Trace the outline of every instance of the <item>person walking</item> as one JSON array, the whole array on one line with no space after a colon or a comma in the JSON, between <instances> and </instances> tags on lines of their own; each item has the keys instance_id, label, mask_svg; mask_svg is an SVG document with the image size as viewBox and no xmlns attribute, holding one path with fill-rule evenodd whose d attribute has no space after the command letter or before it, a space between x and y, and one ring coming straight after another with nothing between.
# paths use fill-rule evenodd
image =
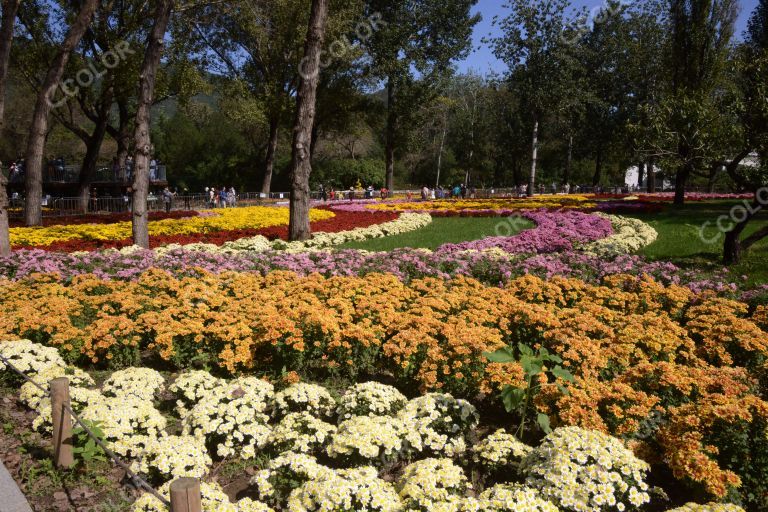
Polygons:
<instances>
[{"instance_id":1,"label":"person walking","mask_svg":"<svg viewBox=\"0 0 768 512\"><path fill-rule=\"evenodd\" d=\"M162 197L166 213L170 213L172 204L173 194L168 187L165 187L162 193Z\"/></svg>"},{"instance_id":2,"label":"person walking","mask_svg":"<svg viewBox=\"0 0 768 512\"><path fill-rule=\"evenodd\" d=\"M227 208L227 192L225 187L222 187L219 193L220 206L223 208Z\"/></svg>"}]
</instances>

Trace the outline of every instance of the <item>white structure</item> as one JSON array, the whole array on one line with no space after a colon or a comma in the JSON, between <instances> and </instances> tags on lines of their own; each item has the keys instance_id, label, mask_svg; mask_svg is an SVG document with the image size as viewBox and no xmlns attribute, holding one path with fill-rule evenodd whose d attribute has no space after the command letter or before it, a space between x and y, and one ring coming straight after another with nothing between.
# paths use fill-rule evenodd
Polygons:
<instances>
[{"instance_id":1,"label":"white structure","mask_svg":"<svg viewBox=\"0 0 768 512\"><path fill-rule=\"evenodd\" d=\"M638 166L631 166L626 170L625 179L625 185L632 190L638 186L638 175L639 173ZM656 186L657 190L662 190L670 188L672 185L669 180L664 180L663 183L657 180ZM641 187L643 190L647 190L648 176L647 172L644 172L643 181ZM657 174L661 172L661 170L658 166L654 165L654 170Z\"/></svg>"}]
</instances>

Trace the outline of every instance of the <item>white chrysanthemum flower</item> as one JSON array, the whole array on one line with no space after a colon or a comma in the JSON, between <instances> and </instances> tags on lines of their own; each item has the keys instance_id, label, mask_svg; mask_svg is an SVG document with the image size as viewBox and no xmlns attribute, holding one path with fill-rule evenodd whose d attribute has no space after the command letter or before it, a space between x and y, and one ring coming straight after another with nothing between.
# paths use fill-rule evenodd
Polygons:
<instances>
[{"instance_id":1,"label":"white chrysanthemum flower","mask_svg":"<svg viewBox=\"0 0 768 512\"><path fill-rule=\"evenodd\" d=\"M88 374L77 368L68 366L52 365L44 368L31 378L34 382L43 387L46 391L41 390L37 386L30 382L25 382L21 387L19 393L19 400L31 409L38 410L41 402L44 398L49 398L50 394L48 390L50 386L50 381L59 378L67 378L69 382L70 395L75 388L87 388L95 386L95 382Z\"/></svg>"},{"instance_id":2,"label":"white chrysanthemum flower","mask_svg":"<svg viewBox=\"0 0 768 512\"><path fill-rule=\"evenodd\" d=\"M184 433L189 434L205 439L208 446L212 446L219 457L238 455L245 459L254 458L257 449L263 448L269 440L271 429L266 425L269 419L265 413L274 396L273 386L268 382L252 377L246 377L233 380L209 392L194 406L184 420Z\"/></svg>"},{"instance_id":3,"label":"white chrysanthemum flower","mask_svg":"<svg viewBox=\"0 0 768 512\"><path fill-rule=\"evenodd\" d=\"M286 416L275 426L269 439L269 443L279 452L288 452L311 453L321 450L336 430L336 427L319 419L307 412L291 413Z\"/></svg>"},{"instance_id":4,"label":"white chrysanthemum flower","mask_svg":"<svg viewBox=\"0 0 768 512\"><path fill-rule=\"evenodd\" d=\"M283 503L291 492L305 482L320 478L333 471L329 468L318 463L314 457L300 453L286 453L271 460L268 464L266 469L257 472L250 482L256 489L257 495L260 500L275 505L279 505Z\"/></svg>"},{"instance_id":5,"label":"white chrysanthemum flower","mask_svg":"<svg viewBox=\"0 0 768 512\"><path fill-rule=\"evenodd\" d=\"M147 401L153 401L156 393L164 384L165 380L160 373L152 369L146 368L128 368L113 373L104 383L102 389L103 393L108 397L125 398L135 397L140 400Z\"/></svg>"},{"instance_id":6,"label":"white chrysanthemum flower","mask_svg":"<svg viewBox=\"0 0 768 512\"><path fill-rule=\"evenodd\" d=\"M81 414L84 408L102 401L107 400L98 390L78 387L72 387L69 389L70 395L70 405L75 413ZM53 424L50 396L46 396L41 399L35 409L38 415L33 421L32 428L39 432L49 434L52 432Z\"/></svg>"},{"instance_id":7,"label":"white chrysanthemum flower","mask_svg":"<svg viewBox=\"0 0 768 512\"><path fill-rule=\"evenodd\" d=\"M513 435L506 432L501 428L472 447L472 456L475 463L480 464L486 469L492 471L506 470L510 469L515 470L524 456L528 454L533 448L521 442Z\"/></svg>"},{"instance_id":8,"label":"white chrysanthemum flower","mask_svg":"<svg viewBox=\"0 0 768 512\"><path fill-rule=\"evenodd\" d=\"M644 479L649 469L649 465L640 460L617 439L605 434L576 427L563 427L552 432L524 458L520 465L520 471L526 478L527 485L538 490L543 498L552 502L562 509L580 512L633 510L649 502L650 498Z\"/></svg>"},{"instance_id":9,"label":"white chrysanthemum flower","mask_svg":"<svg viewBox=\"0 0 768 512\"><path fill-rule=\"evenodd\" d=\"M289 496L285 510L289 512L398 512L403 510L402 503L392 485L378 478L376 470L370 467L341 470L321 475L317 478L306 482Z\"/></svg>"},{"instance_id":10,"label":"white chrysanthemum flower","mask_svg":"<svg viewBox=\"0 0 768 512\"><path fill-rule=\"evenodd\" d=\"M323 387L315 384L305 383L298 383L290 386L284 390L279 392L275 396L275 416L280 417L293 412L304 412L315 415L319 417L330 417L333 413L336 405L335 401L328 391Z\"/></svg>"},{"instance_id":11,"label":"white chrysanthemum flower","mask_svg":"<svg viewBox=\"0 0 768 512\"><path fill-rule=\"evenodd\" d=\"M406 434L405 424L399 419L386 416L354 416L340 424L327 449L327 453L330 457L344 460L348 462L385 463L396 459L403 449L403 441Z\"/></svg>"},{"instance_id":12,"label":"white chrysanthemum flower","mask_svg":"<svg viewBox=\"0 0 768 512\"><path fill-rule=\"evenodd\" d=\"M166 436L150 441L133 464L132 471L146 475L153 480L165 482L178 478L187 477L202 479L209 471L212 461L200 439L190 436Z\"/></svg>"},{"instance_id":13,"label":"white chrysanthemum flower","mask_svg":"<svg viewBox=\"0 0 768 512\"><path fill-rule=\"evenodd\" d=\"M466 442L465 435L478 424L479 417L475 408L468 402L462 399L456 399L449 394L431 393L408 402L403 410L399 413L398 418L404 422L406 430L406 440L411 450L421 453L429 453L451 457L463 453L466 449Z\"/></svg>"},{"instance_id":14,"label":"white chrysanthemum flower","mask_svg":"<svg viewBox=\"0 0 768 512\"><path fill-rule=\"evenodd\" d=\"M394 415L402 409L407 402L407 398L394 387L376 382L368 382L355 385L346 390L336 411L341 419L348 419L354 416L379 416Z\"/></svg>"},{"instance_id":15,"label":"white chrysanthemum flower","mask_svg":"<svg viewBox=\"0 0 768 512\"><path fill-rule=\"evenodd\" d=\"M52 347L47 347L29 340L8 340L6 341L0 341L0 355L9 360L10 363L20 371L29 377L36 375L44 369L51 366L56 366L63 367L67 365L60 355L57 349ZM22 378L17 376L0 361L0 371L7 371L11 378L15 381Z\"/></svg>"},{"instance_id":16,"label":"white chrysanthemum flower","mask_svg":"<svg viewBox=\"0 0 768 512\"><path fill-rule=\"evenodd\" d=\"M658 234L656 230L648 224L638 219L607 214L597 213L597 215L610 219L614 234L602 239L583 245L582 250L588 254L603 257L613 257L636 252L656 241Z\"/></svg>"},{"instance_id":17,"label":"white chrysanthemum flower","mask_svg":"<svg viewBox=\"0 0 768 512\"><path fill-rule=\"evenodd\" d=\"M433 509L437 503L449 501L453 498L462 498L471 486L468 481L462 469L454 464L451 459L437 459L431 458L412 463L404 469L402 476L398 479L397 490L400 496L406 504L409 510L429 511Z\"/></svg>"},{"instance_id":18,"label":"white chrysanthemum flower","mask_svg":"<svg viewBox=\"0 0 768 512\"><path fill-rule=\"evenodd\" d=\"M86 420L98 423L106 440L116 453L124 457L134 458L146 448L147 444L158 438L164 431L166 427L166 420L160 412L149 402L127 397L107 398L87 406L83 409L81 417Z\"/></svg>"},{"instance_id":19,"label":"white chrysanthemum flower","mask_svg":"<svg viewBox=\"0 0 768 512\"><path fill-rule=\"evenodd\" d=\"M223 380L213 376L208 372L200 370L195 370L182 373L176 379L167 389L177 397L176 410L181 419L185 418L193 406L198 402L208 393L216 388L225 385Z\"/></svg>"},{"instance_id":20,"label":"white chrysanthemum flower","mask_svg":"<svg viewBox=\"0 0 768 512\"><path fill-rule=\"evenodd\" d=\"M203 512L274 512L267 505L246 498L233 504L218 484L202 482L201 486L202 508ZM139 498L134 504L132 508L132 512L167 512L170 510L153 495L146 493ZM170 493L170 481L158 489L158 493L169 499Z\"/></svg>"},{"instance_id":21,"label":"white chrysanthemum flower","mask_svg":"<svg viewBox=\"0 0 768 512\"><path fill-rule=\"evenodd\" d=\"M733 504L711 503L704 504L688 503L680 507L668 510L667 512L745 512L743 508Z\"/></svg>"},{"instance_id":22,"label":"white chrysanthemum flower","mask_svg":"<svg viewBox=\"0 0 768 512\"><path fill-rule=\"evenodd\" d=\"M501 484L490 488L483 492L480 496L479 504L482 510L497 512L558 512L558 508L552 503L541 498L537 491L531 488L518 485L513 485Z\"/></svg>"}]
</instances>

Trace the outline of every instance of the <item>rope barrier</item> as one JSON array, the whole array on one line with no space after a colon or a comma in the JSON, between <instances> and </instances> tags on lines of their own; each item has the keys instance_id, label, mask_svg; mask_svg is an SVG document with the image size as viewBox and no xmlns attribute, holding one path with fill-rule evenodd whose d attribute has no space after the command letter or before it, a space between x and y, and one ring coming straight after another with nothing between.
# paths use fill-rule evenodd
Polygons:
<instances>
[{"instance_id":1,"label":"rope barrier","mask_svg":"<svg viewBox=\"0 0 768 512\"><path fill-rule=\"evenodd\" d=\"M96 443L115 464L126 472L126 476L130 479L134 486L145 490L162 502L166 506L170 507L170 501L160 494L147 482L131 470L129 466L118 457L114 452L110 450L102 440L97 436L93 432L79 415L73 411L71 407L65 404L64 409L75 421ZM0 354L0 361L20 376L27 382L31 383L37 388L48 395L49 391L17 368L5 357Z\"/></svg>"}]
</instances>

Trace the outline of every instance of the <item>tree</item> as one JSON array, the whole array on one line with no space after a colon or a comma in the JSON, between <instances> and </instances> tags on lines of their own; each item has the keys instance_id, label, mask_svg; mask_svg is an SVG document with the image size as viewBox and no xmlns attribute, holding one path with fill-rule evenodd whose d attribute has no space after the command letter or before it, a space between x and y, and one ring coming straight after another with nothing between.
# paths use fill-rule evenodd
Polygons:
<instances>
[{"instance_id":1,"label":"tree","mask_svg":"<svg viewBox=\"0 0 768 512\"><path fill-rule=\"evenodd\" d=\"M411 126L411 117L415 113L414 105L422 106L438 97L435 87L450 70L451 63L467 54L471 46L471 36L473 28L480 18L469 13L478 0L367 0L365 8L368 18L377 20L373 34L363 43L370 57L372 74L385 83L387 112L385 132L386 188L390 191L394 189L394 176L396 152Z\"/></svg>"},{"instance_id":2,"label":"tree","mask_svg":"<svg viewBox=\"0 0 768 512\"><path fill-rule=\"evenodd\" d=\"M668 125L666 129L674 133L676 170L675 187L675 204L682 205L685 200L685 188L689 178L707 158L708 140L712 135L708 130L708 122L717 116L713 102L713 95L722 80L738 11L738 2L734 0L672 0L670 4L671 44L669 53L670 95L663 109L665 114L661 122Z\"/></svg>"},{"instance_id":3,"label":"tree","mask_svg":"<svg viewBox=\"0 0 768 512\"><path fill-rule=\"evenodd\" d=\"M289 232L289 241L303 241L311 236L309 213L310 207L310 199L309 180L311 172L311 157L312 131L314 124L317 90L320 77L320 58L328 14L328 0L312 0L312 5L303 59L301 64L302 74L298 91L296 113L293 134L291 171L291 186Z\"/></svg>"},{"instance_id":4,"label":"tree","mask_svg":"<svg viewBox=\"0 0 768 512\"><path fill-rule=\"evenodd\" d=\"M134 174L132 206L132 227L134 245L149 249L149 242L147 202L149 187L149 168L151 148L150 129L150 111L153 100L157 72L163 51L165 35L173 7L173 0L158 0L156 6L153 18L154 22L148 41L140 74L140 80L137 113L135 122L134 139L135 143Z\"/></svg>"},{"instance_id":5,"label":"tree","mask_svg":"<svg viewBox=\"0 0 768 512\"><path fill-rule=\"evenodd\" d=\"M4 120L6 87L11 47L13 39L14 26L19 5L19 0L2 0L2 20L0 24L0 134L4 126ZM2 169L0 167L0 256L6 256L10 254L11 250L9 234L8 205L8 199L6 187L6 178Z\"/></svg>"},{"instance_id":6,"label":"tree","mask_svg":"<svg viewBox=\"0 0 768 512\"><path fill-rule=\"evenodd\" d=\"M25 162L26 180L25 222L29 227L42 224L42 182L43 154L50 113L53 104L54 96L71 53L80 41L88 26L98 5L98 0L83 0L79 12L70 27L49 68L38 95L30 129Z\"/></svg>"},{"instance_id":7,"label":"tree","mask_svg":"<svg viewBox=\"0 0 768 512\"><path fill-rule=\"evenodd\" d=\"M495 55L508 65L511 86L518 90L529 115L531 134L531 166L528 193L533 195L536 179L540 124L545 116L556 111L560 102L568 96L567 91L575 64L572 40L567 31L569 27L576 26L576 20L567 16L568 0L511 0L504 5L511 12L498 22L503 34L491 41Z\"/></svg>"},{"instance_id":8,"label":"tree","mask_svg":"<svg viewBox=\"0 0 768 512\"><path fill-rule=\"evenodd\" d=\"M724 244L724 264L729 265L739 263L744 253L755 244L768 236L768 227L764 227L744 238L742 236L751 221L768 203L768 144L768 37L768 17L766 17L766 4L763 0L750 18L748 36L739 54L737 79L741 93L741 102L743 106L742 123L748 145L758 149L760 167L738 166L731 165L726 168L732 179L742 188L754 192L754 198L750 207L746 208L741 219L726 234Z\"/></svg>"}]
</instances>

